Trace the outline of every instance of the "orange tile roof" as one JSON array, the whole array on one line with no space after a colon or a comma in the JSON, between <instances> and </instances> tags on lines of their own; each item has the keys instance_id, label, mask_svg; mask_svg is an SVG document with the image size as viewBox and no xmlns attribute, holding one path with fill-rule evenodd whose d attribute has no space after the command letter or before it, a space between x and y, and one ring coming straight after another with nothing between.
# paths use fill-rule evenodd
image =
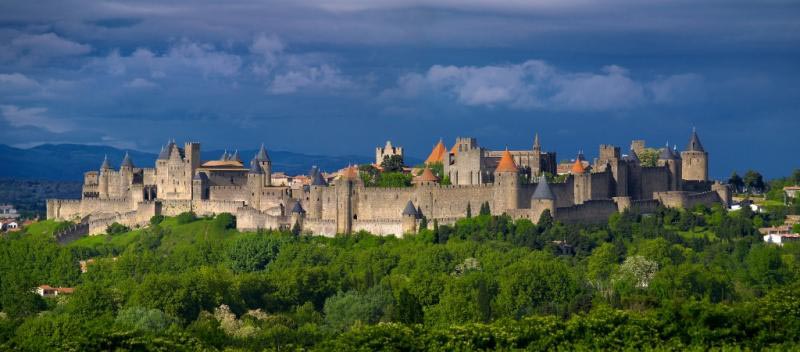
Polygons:
<instances>
[{"instance_id":1,"label":"orange tile roof","mask_svg":"<svg viewBox=\"0 0 800 352\"><path fill-rule=\"evenodd\" d=\"M519 171L508 149L506 149L503 154L500 160L496 169L496 172L517 172Z\"/></svg>"},{"instance_id":2,"label":"orange tile roof","mask_svg":"<svg viewBox=\"0 0 800 352\"><path fill-rule=\"evenodd\" d=\"M433 173L430 169L426 167L420 176L418 176L418 181L425 182L438 182L439 178L435 175Z\"/></svg>"},{"instance_id":3,"label":"orange tile roof","mask_svg":"<svg viewBox=\"0 0 800 352\"><path fill-rule=\"evenodd\" d=\"M358 171L356 167L352 165L350 165L344 170L343 177L347 179L356 179L358 176Z\"/></svg>"},{"instance_id":4,"label":"orange tile roof","mask_svg":"<svg viewBox=\"0 0 800 352\"><path fill-rule=\"evenodd\" d=\"M572 174L583 174L585 171L582 160L579 158L577 158L572 166L571 171Z\"/></svg>"},{"instance_id":5,"label":"orange tile roof","mask_svg":"<svg viewBox=\"0 0 800 352\"><path fill-rule=\"evenodd\" d=\"M444 161L444 156L447 151L441 139L436 146L435 146L425 162L425 164L434 163L440 163Z\"/></svg>"},{"instance_id":6,"label":"orange tile roof","mask_svg":"<svg viewBox=\"0 0 800 352\"><path fill-rule=\"evenodd\" d=\"M458 144L454 144L450 151L451 154L457 154L458 150Z\"/></svg>"}]
</instances>

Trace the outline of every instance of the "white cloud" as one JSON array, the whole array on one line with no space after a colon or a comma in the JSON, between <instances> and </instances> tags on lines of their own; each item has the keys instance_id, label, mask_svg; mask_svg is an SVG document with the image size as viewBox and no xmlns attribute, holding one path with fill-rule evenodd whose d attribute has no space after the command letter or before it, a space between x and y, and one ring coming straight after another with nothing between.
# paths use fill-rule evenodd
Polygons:
<instances>
[{"instance_id":1,"label":"white cloud","mask_svg":"<svg viewBox=\"0 0 800 352\"><path fill-rule=\"evenodd\" d=\"M22 34L12 39L9 44L1 49L7 52L2 56L4 60L18 60L25 63L37 63L46 61L53 58L85 55L91 51L91 46L86 44L81 44L61 37L54 33L46 33L42 34Z\"/></svg>"},{"instance_id":2,"label":"white cloud","mask_svg":"<svg viewBox=\"0 0 800 352\"><path fill-rule=\"evenodd\" d=\"M323 65L297 68L282 74L276 75L269 85L269 92L276 94L281 94L294 93L301 89L344 89L353 87L354 83L342 74L337 68L324 64Z\"/></svg>"},{"instance_id":3,"label":"white cloud","mask_svg":"<svg viewBox=\"0 0 800 352\"><path fill-rule=\"evenodd\" d=\"M686 102L696 101L704 98L706 94L704 81L703 77L696 74L681 74L660 78L655 80L648 85L648 89L652 94L654 102L664 104Z\"/></svg>"},{"instance_id":4,"label":"white cloud","mask_svg":"<svg viewBox=\"0 0 800 352\"><path fill-rule=\"evenodd\" d=\"M125 86L129 88L146 89L158 87L159 86L155 83L146 79L142 78L136 78L126 83Z\"/></svg>"},{"instance_id":5,"label":"white cloud","mask_svg":"<svg viewBox=\"0 0 800 352\"><path fill-rule=\"evenodd\" d=\"M0 74L0 89L6 89L10 90L15 89L34 89L39 87L39 83L32 79L22 74L18 73L14 73L10 74Z\"/></svg>"},{"instance_id":6,"label":"white cloud","mask_svg":"<svg viewBox=\"0 0 800 352\"><path fill-rule=\"evenodd\" d=\"M604 111L634 108L652 102L661 103L673 96L675 91L703 83L694 75L681 75L671 76L651 82L640 82L633 79L625 68L614 65L604 67L599 73L583 72L563 72L541 60L530 60L520 64L480 66L433 66L424 73L412 73L401 76L396 87L384 92L385 97L415 98L427 93L442 93L467 106L505 106L518 109L531 109L535 108L555 110L588 111Z\"/></svg>"},{"instance_id":7,"label":"white cloud","mask_svg":"<svg viewBox=\"0 0 800 352\"><path fill-rule=\"evenodd\" d=\"M258 62L253 64L253 72L257 74L268 74L278 63L279 57L282 53L285 47L282 41L277 36L273 35L269 36L262 34L255 39L249 49L251 53L259 58Z\"/></svg>"},{"instance_id":8,"label":"white cloud","mask_svg":"<svg viewBox=\"0 0 800 352\"><path fill-rule=\"evenodd\" d=\"M52 118L47 115L48 109L40 107L28 108L22 108L12 105L0 105L0 111L7 122L14 127L20 127L29 126L44 129L51 132L60 133L72 130L71 126L68 122Z\"/></svg>"}]
</instances>

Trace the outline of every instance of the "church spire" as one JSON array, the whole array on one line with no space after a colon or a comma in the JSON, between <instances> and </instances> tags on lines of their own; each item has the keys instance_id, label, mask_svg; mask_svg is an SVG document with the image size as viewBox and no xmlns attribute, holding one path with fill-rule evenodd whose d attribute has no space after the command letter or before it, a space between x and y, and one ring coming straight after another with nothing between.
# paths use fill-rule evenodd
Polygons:
<instances>
[{"instance_id":1,"label":"church spire","mask_svg":"<svg viewBox=\"0 0 800 352\"><path fill-rule=\"evenodd\" d=\"M541 151L541 146L539 136L537 132L534 139L533 150L536 151Z\"/></svg>"}]
</instances>

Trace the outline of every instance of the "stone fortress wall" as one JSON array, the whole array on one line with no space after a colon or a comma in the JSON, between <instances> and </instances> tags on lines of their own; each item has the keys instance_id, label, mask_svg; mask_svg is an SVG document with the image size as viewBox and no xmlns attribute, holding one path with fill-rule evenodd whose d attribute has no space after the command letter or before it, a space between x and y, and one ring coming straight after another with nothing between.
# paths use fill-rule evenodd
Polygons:
<instances>
[{"instance_id":1,"label":"stone fortress wall","mask_svg":"<svg viewBox=\"0 0 800 352\"><path fill-rule=\"evenodd\" d=\"M347 167L330 185L317 170L310 173L311 184L299 187L271 185L271 162L264 148L247 164L235 153L210 161L200 161L200 143L190 142L181 147L170 141L162 150L154 168L136 168L127 155L119 169L112 169L106 159L99 170L85 173L82 200L47 200L47 215L50 219L73 220L88 224L91 234L102 233L109 224L116 222L129 226L144 226L154 214L172 216L191 211L203 216L228 212L237 216L237 227L245 232L263 229L290 229L298 225L303 232L327 236L364 230L381 235L415 232L422 217L440 224L450 224L465 216L468 205L476 215L482 203L488 202L494 215L506 214L536 222L543 211L549 210L555 219L567 223L594 223L606 221L610 214L632 208L647 212L663 206L682 208L731 202L728 186L707 180L708 157L694 132L686 151L679 153L667 147L661 151L657 167L642 166L634 151L622 156L617 146L601 145L598 158L587 168L580 154L564 182L548 183L541 176L555 171L555 153L543 151L537 135L531 151L491 151L480 147L474 138L459 138L452 149L438 144L428 162L441 162L453 185L440 185L435 175L417 176L414 187L390 188L365 187L354 167ZM376 159L402 153L402 149L389 144L376 150ZM644 148L644 141L633 143L636 148ZM690 162L681 161L682 155L691 158Z\"/></svg>"}]
</instances>

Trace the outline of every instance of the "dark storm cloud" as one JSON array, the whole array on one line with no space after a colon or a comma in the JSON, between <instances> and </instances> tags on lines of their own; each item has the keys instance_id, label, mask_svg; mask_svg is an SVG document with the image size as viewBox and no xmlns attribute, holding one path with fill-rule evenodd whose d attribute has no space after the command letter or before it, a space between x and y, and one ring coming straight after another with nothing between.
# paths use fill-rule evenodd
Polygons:
<instances>
[{"instance_id":1,"label":"dark storm cloud","mask_svg":"<svg viewBox=\"0 0 800 352\"><path fill-rule=\"evenodd\" d=\"M535 130L550 136L551 147L568 154L607 142L625 145L632 138L645 137L660 145L663 139L684 139L692 126L697 126L712 153L749 155L751 149L726 139L732 135L762 144L776 155L753 160L753 166L778 175L792 166L777 164L788 148L787 140L762 138L767 128L798 128L799 94L795 87L800 74L800 4L794 1L604 1L570 0L548 1L298 1L294 2L232 1L12 1L0 3L0 137L7 143L21 145L49 142L105 143L152 150L169 137L198 139L213 147L230 145L232 139L249 146L265 141L274 148L323 153L364 153L389 137L421 156L437 138L473 134L489 147L528 145ZM746 163L721 155L711 171L716 177Z\"/></svg>"}]
</instances>

